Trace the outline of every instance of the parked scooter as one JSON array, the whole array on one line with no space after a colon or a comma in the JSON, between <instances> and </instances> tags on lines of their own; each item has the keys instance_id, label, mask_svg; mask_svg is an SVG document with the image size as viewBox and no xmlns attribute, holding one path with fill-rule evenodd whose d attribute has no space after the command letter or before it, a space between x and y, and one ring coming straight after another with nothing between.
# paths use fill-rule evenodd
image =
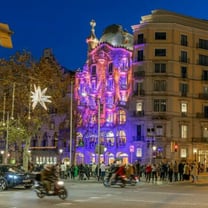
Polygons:
<instances>
[{"instance_id":1,"label":"parked scooter","mask_svg":"<svg viewBox=\"0 0 208 208\"><path fill-rule=\"evenodd\" d=\"M38 197L41 198L45 197L46 196L57 196L61 199L63 200L67 198L68 194L68 193L64 185L64 182L62 181L56 181L53 186L54 186L51 192L47 192L47 191L44 184L42 182L38 181L37 181L35 185L35 191Z\"/></svg>"}]
</instances>

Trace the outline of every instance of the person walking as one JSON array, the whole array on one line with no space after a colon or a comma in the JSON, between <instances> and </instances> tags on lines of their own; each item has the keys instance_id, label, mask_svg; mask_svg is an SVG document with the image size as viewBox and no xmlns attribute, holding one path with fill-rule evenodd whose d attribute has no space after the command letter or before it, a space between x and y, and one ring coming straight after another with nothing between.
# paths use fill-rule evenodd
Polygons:
<instances>
[{"instance_id":1,"label":"person walking","mask_svg":"<svg viewBox=\"0 0 208 208\"><path fill-rule=\"evenodd\" d=\"M196 161L192 164L190 174L192 178L192 183L196 183L198 178L198 166L196 162Z\"/></svg>"},{"instance_id":2,"label":"person walking","mask_svg":"<svg viewBox=\"0 0 208 208\"><path fill-rule=\"evenodd\" d=\"M184 175L183 176L184 180L189 180L190 178L190 165L187 163L185 163L184 168Z\"/></svg>"},{"instance_id":3,"label":"person walking","mask_svg":"<svg viewBox=\"0 0 208 208\"><path fill-rule=\"evenodd\" d=\"M61 179L65 179L67 177L66 174L67 169L65 163L61 163L60 170L61 168Z\"/></svg>"},{"instance_id":4,"label":"person walking","mask_svg":"<svg viewBox=\"0 0 208 208\"><path fill-rule=\"evenodd\" d=\"M70 168L70 173L71 179L73 179L74 181L75 177L75 167L73 163L72 166Z\"/></svg>"},{"instance_id":5,"label":"person walking","mask_svg":"<svg viewBox=\"0 0 208 208\"><path fill-rule=\"evenodd\" d=\"M173 177L173 164L171 161L168 165L168 179L170 183L172 183Z\"/></svg>"},{"instance_id":6,"label":"person walking","mask_svg":"<svg viewBox=\"0 0 208 208\"><path fill-rule=\"evenodd\" d=\"M154 163L152 166L152 175L151 173L152 177L152 183L156 182L154 183L156 183L157 181L157 177L158 173L156 164Z\"/></svg>"},{"instance_id":7,"label":"person walking","mask_svg":"<svg viewBox=\"0 0 208 208\"><path fill-rule=\"evenodd\" d=\"M146 182L148 182L149 184L151 177L152 169L151 164L147 164L146 169L145 167L146 178Z\"/></svg>"},{"instance_id":8,"label":"person walking","mask_svg":"<svg viewBox=\"0 0 208 208\"><path fill-rule=\"evenodd\" d=\"M104 162L102 162L100 166L100 171L101 175L100 173L100 178L103 182L105 174L106 170L106 167Z\"/></svg>"},{"instance_id":9,"label":"person walking","mask_svg":"<svg viewBox=\"0 0 208 208\"><path fill-rule=\"evenodd\" d=\"M178 181L178 165L176 161L175 162L173 166L173 168L174 180L175 182Z\"/></svg>"},{"instance_id":10,"label":"person walking","mask_svg":"<svg viewBox=\"0 0 208 208\"><path fill-rule=\"evenodd\" d=\"M184 180L183 173L184 175L184 163L181 161L178 165L179 176L179 180L182 181Z\"/></svg>"}]
</instances>

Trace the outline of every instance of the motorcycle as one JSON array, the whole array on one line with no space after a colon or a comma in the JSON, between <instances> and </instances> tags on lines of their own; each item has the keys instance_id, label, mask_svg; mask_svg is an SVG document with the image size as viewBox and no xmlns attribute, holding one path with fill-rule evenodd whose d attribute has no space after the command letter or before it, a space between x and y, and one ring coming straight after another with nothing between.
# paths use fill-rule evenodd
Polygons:
<instances>
[{"instance_id":1,"label":"motorcycle","mask_svg":"<svg viewBox=\"0 0 208 208\"><path fill-rule=\"evenodd\" d=\"M35 191L38 197L41 198L45 197L46 196L58 196L60 199L65 200L67 198L68 194L68 193L65 187L64 186L64 182L62 181L56 181L53 185L54 187L50 190L54 190L50 192L47 192L47 191L44 184L42 182L38 181L35 186Z\"/></svg>"},{"instance_id":2,"label":"motorcycle","mask_svg":"<svg viewBox=\"0 0 208 208\"><path fill-rule=\"evenodd\" d=\"M139 180L137 176L133 175L132 175L128 178L127 179L126 184L129 185L135 186L138 182Z\"/></svg>"},{"instance_id":3,"label":"motorcycle","mask_svg":"<svg viewBox=\"0 0 208 208\"><path fill-rule=\"evenodd\" d=\"M110 185L109 181L110 183L110 179L112 175L112 174L113 173L110 172L106 173L106 174L103 181L103 185L106 187L115 186L113 185L118 185L123 188L126 186L127 179L126 175L116 176L115 179L112 180Z\"/></svg>"}]
</instances>

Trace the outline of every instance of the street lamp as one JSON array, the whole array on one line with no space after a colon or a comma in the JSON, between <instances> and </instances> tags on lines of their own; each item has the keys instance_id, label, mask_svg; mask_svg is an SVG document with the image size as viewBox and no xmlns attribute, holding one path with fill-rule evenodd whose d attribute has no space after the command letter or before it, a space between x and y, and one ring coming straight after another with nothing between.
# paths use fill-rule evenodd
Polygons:
<instances>
[{"instance_id":1,"label":"street lamp","mask_svg":"<svg viewBox=\"0 0 208 208\"><path fill-rule=\"evenodd\" d=\"M70 96L70 145L69 143L70 147L69 145L70 151L70 167L72 164L72 123L73 125L72 121L73 109L72 110L73 105L72 107L73 103L72 101L73 97L73 82L71 79L71 86L69 87L71 87L70 91L71 89Z\"/></svg>"},{"instance_id":2,"label":"street lamp","mask_svg":"<svg viewBox=\"0 0 208 208\"><path fill-rule=\"evenodd\" d=\"M97 99L98 111L98 139L97 143L98 151L98 159L97 170L97 175L99 180L100 173L99 168L100 170L100 98Z\"/></svg>"},{"instance_id":3,"label":"street lamp","mask_svg":"<svg viewBox=\"0 0 208 208\"><path fill-rule=\"evenodd\" d=\"M156 152L157 148L154 144L152 147L153 154L152 155L152 156L155 160L156 157Z\"/></svg>"},{"instance_id":4,"label":"street lamp","mask_svg":"<svg viewBox=\"0 0 208 208\"><path fill-rule=\"evenodd\" d=\"M3 164L4 156L3 158L4 154L4 150L0 150L2 151L0 152L1 154L2 162Z\"/></svg>"},{"instance_id":5,"label":"street lamp","mask_svg":"<svg viewBox=\"0 0 208 208\"><path fill-rule=\"evenodd\" d=\"M61 156L63 152L63 149L59 149L60 158L59 159L61 163Z\"/></svg>"}]
</instances>

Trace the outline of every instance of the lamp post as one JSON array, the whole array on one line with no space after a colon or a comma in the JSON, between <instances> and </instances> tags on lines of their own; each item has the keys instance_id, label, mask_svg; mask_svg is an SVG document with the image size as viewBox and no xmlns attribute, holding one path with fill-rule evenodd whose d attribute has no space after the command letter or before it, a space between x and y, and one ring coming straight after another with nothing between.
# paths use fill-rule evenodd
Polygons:
<instances>
[{"instance_id":1,"label":"lamp post","mask_svg":"<svg viewBox=\"0 0 208 208\"><path fill-rule=\"evenodd\" d=\"M106 161L107 157L106 159L107 155L106 156L107 152L107 149L108 148L104 147L104 155L103 153L104 161L105 165L106 163L107 159ZM107 163L108 165L108 162Z\"/></svg>"},{"instance_id":2,"label":"lamp post","mask_svg":"<svg viewBox=\"0 0 208 208\"><path fill-rule=\"evenodd\" d=\"M8 145L9 131L9 112L7 112L7 116L6 129L6 135L5 150L5 154L4 163L7 164L8 160Z\"/></svg>"},{"instance_id":3,"label":"lamp post","mask_svg":"<svg viewBox=\"0 0 208 208\"><path fill-rule=\"evenodd\" d=\"M59 149L59 160L61 164L62 152L63 154L63 149Z\"/></svg>"},{"instance_id":4,"label":"lamp post","mask_svg":"<svg viewBox=\"0 0 208 208\"><path fill-rule=\"evenodd\" d=\"M131 157L130 160L132 165L133 160L134 146L135 145L130 145L129 148L130 153Z\"/></svg>"},{"instance_id":5,"label":"lamp post","mask_svg":"<svg viewBox=\"0 0 208 208\"><path fill-rule=\"evenodd\" d=\"M99 172L100 166L100 98L97 99L98 111L98 139L97 143L98 151L98 158L97 173L98 179L99 181L99 177L100 171Z\"/></svg>"},{"instance_id":6,"label":"lamp post","mask_svg":"<svg viewBox=\"0 0 208 208\"><path fill-rule=\"evenodd\" d=\"M72 164L72 111L73 113L72 109L73 105L72 107L73 103L72 101L73 97L73 82L71 79L71 87L70 91L71 89L70 102L70 167Z\"/></svg>"},{"instance_id":7,"label":"lamp post","mask_svg":"<svg viewBox=\"0 0 208 208\"><path fill-rule=\"evenodd\" d=\"M155 153L157 149L157 148L154 144L152 147L153 155L151 156L155 159L156 156Z\"/></svg>"},{"instance_id":8,"label":"lamp post","mask_svg":"<svg viewBox=\"0 0 208 208\"><path fill-rule=\"evenodd\" d=\"M1 154L2 162L3 164L4 158L4 150L0 150L2 151L0 152Z\"/></svg>"}]
</instances>

